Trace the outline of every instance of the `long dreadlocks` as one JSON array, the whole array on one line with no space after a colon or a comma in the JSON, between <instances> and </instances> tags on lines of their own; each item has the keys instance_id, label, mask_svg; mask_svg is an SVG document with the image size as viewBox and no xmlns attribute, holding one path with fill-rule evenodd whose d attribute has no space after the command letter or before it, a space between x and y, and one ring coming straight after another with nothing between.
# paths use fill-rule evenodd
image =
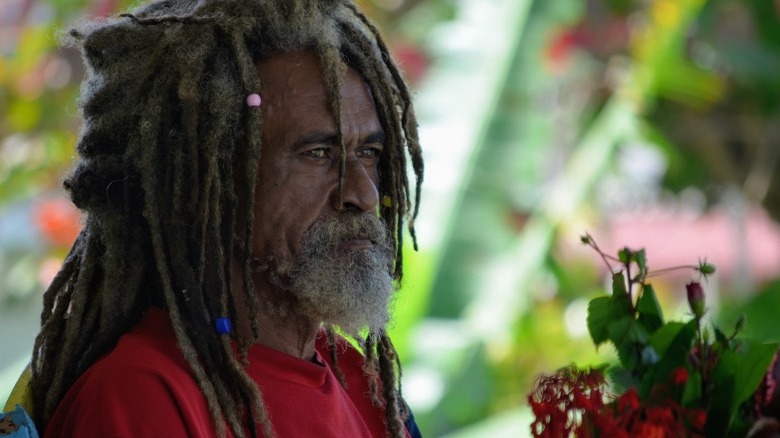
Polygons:
<instances>
[{"instance_id":1,"label":"long dreadlocks","mask_svg":"<svg viewBox=\"0 0 780 438\"><path fill-rule=\"evenodd\" d=\"M43 429L67 390L84 371L114 346L121 335L136 323L152 303L167 308L181 350L207 402L218 434L225 435L225 424L235 436L274 434L259 389L242 366L242 358L258 334L256 319L260 307L250 272L250 248L235 241L252 241L255 191L261 149L262 118L259 108L244 106L244 97L260 88L254 62L271 54L303 49L318 55L336 123L340 131L340 76L345 62L360 72L369 86L388 141L380 166L380 192L391 197L393 203L380 207L380 216L390 229L395 252L394 278L402 277L402 241L405 218L413 240L423 166L410 94L376 27L348 0L163 0L107 21L84 23L70 31L70 43L81 47L87 68L80 104L84 121L77 147L81 160L65 183L74 203L87 214L84 227L44 297L41 332L36 339L32 363L35 419ZM386 333L382 331L358 340L363 346L374 403L385 408L388 432L391 437L404 436L403 419L405 412L400 393L400 362ZM233 254L239 254L243 269L242 279L253 327L249 336L237 335L238 353L233 350L230 337L213 332L214 320L222 314L235 318L230 264ZM411 193L406 171L408 157L416 178L415 195ZM335 354L333 327L328 329L328 338ZM341 184L345 152L342 140ZM334 362L336 375L343 376Z\"/></svg>"}]
</instances>

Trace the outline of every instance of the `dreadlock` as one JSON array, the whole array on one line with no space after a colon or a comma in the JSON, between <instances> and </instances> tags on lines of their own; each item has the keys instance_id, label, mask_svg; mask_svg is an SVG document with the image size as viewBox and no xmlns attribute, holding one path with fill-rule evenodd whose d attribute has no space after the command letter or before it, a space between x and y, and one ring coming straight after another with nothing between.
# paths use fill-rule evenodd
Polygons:
<instances>
[{"instance_id":1,"label":"dreadlock","mask_svg":"<svg viewBox=\"0 0 780 438\"><path fill-rule=\"evenodd\" d=\"M391 231L394 252L393 277L402 278L402 242L405 219L414 242L414 219L418 212L423 168L416 121L409 92L376 27L348 0L163 0L105 21L83 23L70 31L69 42L81 48L88 72L82 88L81 111L84 121L77 146L80 161L64 184L75 204L86 213L85 225L45 295L41 330L35 342L32 362L35 420L44 429L64 394L82 373L115 345L120 336L138 322L150 304L166 307L178 344L207 402L217 433L223 437L226 425L235 436L274 436L260 390L244 369L247 349L258 337L257 315L260 307L250 272L250 248L235 241L252 241L255 191L261 148L262 118L259 108L244 105L244 97L261 88L254 62L275 53L306 49L319 56L341 147L340 192L343 188L345 149L341 131L340 85L345 63L359 71L369 86L388 142L380 162L380 192L393 201L380 207L380 216ZM400 392L400 363L387 333L368 333L361 343L374 404L385 408L388 436L405 437L403 421L407 414ZM236 318L230 265L232 255L237 253L242 264L242 279L252 325L249 335L236 334L238 351L233 350L230 337L213 332L214 320L222 314ZM336 360L334 328L327 328L335 372L342 384L347 384ZM413 196L406 173L408 155L417 180Z\"/></svg>"}]
</instances>

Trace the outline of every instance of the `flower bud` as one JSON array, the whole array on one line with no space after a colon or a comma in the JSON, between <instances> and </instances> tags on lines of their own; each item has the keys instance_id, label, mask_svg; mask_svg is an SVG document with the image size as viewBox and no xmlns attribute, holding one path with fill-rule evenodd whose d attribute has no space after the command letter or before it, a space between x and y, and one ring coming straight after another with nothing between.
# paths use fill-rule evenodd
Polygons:
<instances>
[{"instance_id":1,"label":"flower bud","mask_svg":"<svg viewBox=\"0 0 780 438\"><path fill-rule=\"evenodd\" d=\"M696 318L698 319L702 317L705 311L705 302L704 293L702 288L699 282L692 282L686 285L687 297L689 305Z\"/></svg>"}]
</instances>

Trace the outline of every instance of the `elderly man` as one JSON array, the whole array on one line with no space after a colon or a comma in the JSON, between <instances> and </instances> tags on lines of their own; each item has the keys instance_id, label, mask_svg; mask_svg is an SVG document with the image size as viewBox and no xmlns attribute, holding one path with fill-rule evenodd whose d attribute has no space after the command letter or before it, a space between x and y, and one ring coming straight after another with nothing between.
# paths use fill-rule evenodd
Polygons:
<instances>
[{"instance_id":1,"label":"elderly man","mask_svg":"<svg viewBox=\"0 0 780 438\"><path fill-rule=\"evenodd\" d=\"M44 297L44 311L31 365L35 421L46 436L155 437L159 436L392 437L420 436L399 391L400 364L385 330L396 279L401 279L404 221L415 217L423 168L414 114L405 83L374 26L347 0L164 0L111 20L84 24L69 34L82 49L88 72L81 103L84 122L77 149L82 158L65 184L75 204L86 213L84 228ZM406 173L408 158L416 176L416 194L411 193Z\"/></svg>"}]
</instances>

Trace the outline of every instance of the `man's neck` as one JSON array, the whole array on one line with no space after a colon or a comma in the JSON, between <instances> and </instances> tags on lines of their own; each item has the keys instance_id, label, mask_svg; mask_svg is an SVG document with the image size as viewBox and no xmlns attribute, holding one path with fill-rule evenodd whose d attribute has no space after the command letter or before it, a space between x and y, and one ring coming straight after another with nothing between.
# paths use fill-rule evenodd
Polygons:
<instances>
[{"instance_id":1,"label":"man's neck","mask_svg":"<svg viewBox=\"0 0 780 438\"><path fill-rule=\"evenodd\" d=\"M265 346L299 358L312 361L315 356L315 341L319 328L319 324L314 324L309 320L300 316L291 314L282 317L262 308L258 317L259 333L258 342Z\"/></svg>"},{"instance_id":2,"label":"man's neck","mask_svg":"<svg viewBox=\"0 0 780 438\"><path fill-rule=\"evenodd\" d=\"M306 360L313 360L315 356L315 343L319 328L319 323L289 311L281 312L273 302L278 299L280 292L271 284L260 275L255 275L254 280L256 292L260 303L257 318L259 333L257 343L281 352ZM239 334L247 338L251 336L249 307L244 290L241 272L238 269L238 265L234 259L233 291L238 321L236 325Z\"/></svg>"}]
</instances>

